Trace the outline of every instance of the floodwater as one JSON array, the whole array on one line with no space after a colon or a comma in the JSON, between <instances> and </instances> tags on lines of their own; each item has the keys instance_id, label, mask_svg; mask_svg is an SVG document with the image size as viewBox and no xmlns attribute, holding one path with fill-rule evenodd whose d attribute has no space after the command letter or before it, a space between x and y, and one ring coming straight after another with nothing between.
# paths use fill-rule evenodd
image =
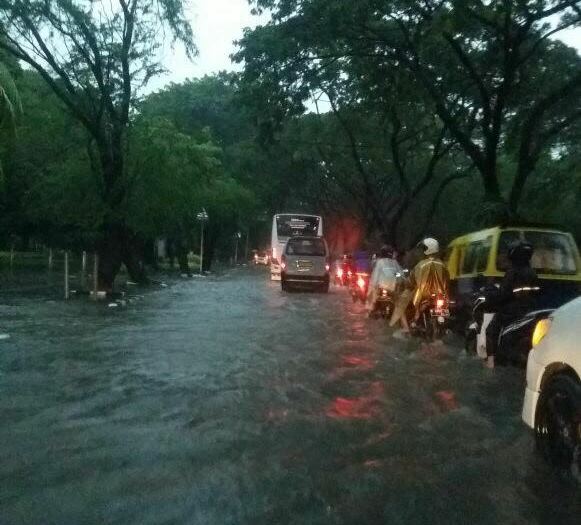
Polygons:
<instances>
[{"instance_id":1,"label":"floodwater","mask_svg":"<svg viewBox=\"0 0 581 525\"><path fill-rule=\"evenodd\" d=\"M431 346L391 339L383 322L368 320L342 289L327 294L283 294L263 271L240 270L224 276L186 281L146 293L123 309L76 300L67 303L39 297L0 297L0 332L8 332L11 338L0 342L0 524L125 524L509 524L580 523L581 490L552 472L535 454L532 436L520 421L525 372L514 369L487 371L455 345Z\"/></svg>"}]
</instances>

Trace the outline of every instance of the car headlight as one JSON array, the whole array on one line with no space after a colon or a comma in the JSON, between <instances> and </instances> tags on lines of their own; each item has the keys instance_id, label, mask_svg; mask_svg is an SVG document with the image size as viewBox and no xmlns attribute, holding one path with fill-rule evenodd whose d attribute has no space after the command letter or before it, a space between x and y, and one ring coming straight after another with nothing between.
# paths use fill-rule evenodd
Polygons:
<instances>
[{"instance_id":1,"label":"car headlight","mask_svg":"<svg viewBox=\"0 0 581 525\"><path fill-rule=\"evenodd\" d=\"M546 319L542 319L538 321L535 327L532 338L532 346L535 347L541 342L548 333L550 329L553 321L549 318Z\"/></svg>"}]
</instances>

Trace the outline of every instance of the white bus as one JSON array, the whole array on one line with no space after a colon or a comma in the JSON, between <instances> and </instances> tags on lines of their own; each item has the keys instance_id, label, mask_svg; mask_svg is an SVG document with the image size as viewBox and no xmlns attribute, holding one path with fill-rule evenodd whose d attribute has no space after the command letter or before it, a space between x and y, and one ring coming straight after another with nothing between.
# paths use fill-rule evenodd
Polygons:
<instances>
[{"instance_id":1,"label":"white bus","mask_svg":"<svg viewBox=\"0 0 581 525\"><path fill-rule=\"evenodd\" d=\"M281 280L280 257L289 238L297 235L323 236L323 222L322 217L316 215L300 214L276 214L273 218L271 245L271 280Z\"/></svg>"}]
</instances>

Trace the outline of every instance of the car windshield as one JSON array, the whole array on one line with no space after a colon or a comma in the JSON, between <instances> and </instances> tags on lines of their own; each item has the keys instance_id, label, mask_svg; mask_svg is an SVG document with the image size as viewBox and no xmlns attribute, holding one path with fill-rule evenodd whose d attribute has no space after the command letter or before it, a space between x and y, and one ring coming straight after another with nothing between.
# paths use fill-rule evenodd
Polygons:
<instances>
[{"instance_id":1,"label":"car windshield","mask_svg":"<svg viewBox=\"0 0 581 525\"><path fill-rule=\"evenodd\" d=\"M499 244L497 259L497 269L505 272L510 266L508 251L513 244L519 241L525 241L531 244L534 250L531 262L532 267L540 274L573 275L577 273L577 269L575 249L570 236L562 233L554 232L528 231L523 232L515 231L506 231L501 234Z\"/></svg>"},{"instance_id":2,"label":"car windshield","mask_svg":"<svg viewBox=\"0 0 581 525\"><path fill-rule=\"evenodd\" d=\"M301 216L281 215L277 217L277 233L280 238L291 237L299 235L317 235L319 226L319 217L309 216Z\"/></svg>"},{"instance_id":3,"label":"car windshield","mask_svg":"<svg viewBox=\"0 0 581 525\"><path fill-rule=\"evenodd\" d=\"M326 253L325 245L323 240L319 238L312 239L291 239L288 243L286 251L287 255L308 256L319 256L324 257Z\"/></svg>"}]
</instances>

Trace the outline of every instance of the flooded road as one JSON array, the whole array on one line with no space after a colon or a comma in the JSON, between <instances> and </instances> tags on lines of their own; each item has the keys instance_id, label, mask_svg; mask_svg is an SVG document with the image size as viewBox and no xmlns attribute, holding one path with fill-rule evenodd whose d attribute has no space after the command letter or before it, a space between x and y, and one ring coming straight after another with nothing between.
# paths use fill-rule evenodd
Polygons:
<instances>
[{"instance_id":1,"label":"flooded road","mask_svg":"<svg viewBox=\"0 0 581 525\"><path fill-rule=\"evenodd\" d=\"M74 301L67 303L36 298L0 298L0 332L10 332L10 339L0 342L0 524L64 524L99 523L132 524L440 524L539 524L580 522L581 492L554 475L534 454L533 439L520 420L525 373L513 369L483 370L479 363L453 346L430 346L390 339L383 322L369 320L341 289L327 295L283 294L264 272L241 270L222 277L196 279L152 292L121 310Z\"/></svg>"}]
</instances>

